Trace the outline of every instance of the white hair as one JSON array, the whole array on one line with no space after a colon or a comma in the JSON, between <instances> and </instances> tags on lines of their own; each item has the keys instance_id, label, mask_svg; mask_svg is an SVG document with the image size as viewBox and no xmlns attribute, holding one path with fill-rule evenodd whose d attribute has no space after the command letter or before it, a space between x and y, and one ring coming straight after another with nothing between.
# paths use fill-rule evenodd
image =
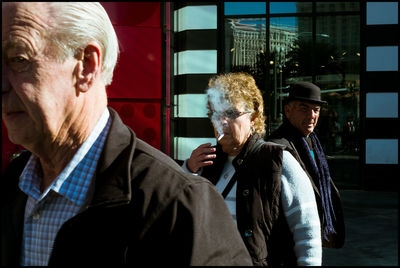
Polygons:
<instances>
[{"instance_id":1,"label":"white hair","mask_svg":"<svg viewBox=\"0 0 400 268\"><path fill-rule=\"evenodd\" d=\"M108 85L112 83L113 71L116 65L119 53L118 40L113 26L105 10L99 2L50 2L50 11L52 16L54 29L49 34L49 41L56 46L55 56L62 61L69 57L73 56L78 57L89 42L94 41L100 45L102 54L102 64L101 68L104 85Z\"/></svg>"}]
</instances>

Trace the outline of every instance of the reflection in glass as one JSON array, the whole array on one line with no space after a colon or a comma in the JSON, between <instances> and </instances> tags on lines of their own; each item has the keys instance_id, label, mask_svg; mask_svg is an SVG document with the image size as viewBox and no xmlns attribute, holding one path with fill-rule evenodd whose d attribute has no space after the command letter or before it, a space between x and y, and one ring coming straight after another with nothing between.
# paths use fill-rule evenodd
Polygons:
<instances>
[{"instance_id":1,"label":"reflection in glass","mask_svg":"<svg viewBox=\"0 0 400 268\"><path fill-rule=\"evenodd\" d=\"M359 106L360 98L359 90L360 80L360 16L353 13L359 10L359 2L321 2L315 3L319 12L330 12L326 14L312 13L312 2L270 2L269 28L269 36L266 36L266 20L262 17L230 17L225 19L225 37L224 72L230 72L243 71L252 74L258 86L263 94L267 119L267 135L281 124L283 117L283 101L287 94L288 85L296 81L312 81L322 89L322 98L328 102L327 106L323 107L316 130L327 154L331 156L344 155L351 158L358 159L359 149L359 141L358 137L360 112ZM315 25L315 33L313 29L313 21ZM352 12L346 15L348 11Z\"/></svg>"},{"instance_id":2,"label":"reflection in glass","mask_svg":"<svg viewBox=\"0 0 400 268\"><path fill-rule=\"evenodd\" d=\"M264 2L225 2L224 5L224 14L227 15L247 15L254 14L252 15L265 14L266 12L266 3Z\"/></svg>"},{"instance_id":3,"label":"reflection in glass","mask_svg":"<svg viewBox=\"0 0 400 268\"><path fill-rule=\"evenodd\" d=\"M312 10L312 3L310 2L302 2L300 6L299 3L295 2L270 2L270 14L274 14L293 13L310 13Z\"/></svg>"},{"instance_id":4,"label":"reflection in glass","mask_svg":"<svg viewBox=\"0 0 400 268\"><path fill-rule=\"evenodd\" d=\"M316 11L319 12L332 12L351 11L359 11L360 7L359 2L352 2L345 1L341 2L316 2Z\"/></svg>"},{"instance_id":5,"label":"reflection in glass","mask_svg":"<svg viewBox=\"0 0 400 268\"><path fill-rule=\"evenodd\" d=\"M231 67L236 69L241 68L255 68L257 63L257 58L260 53L264 53L266 46L266 36L265 19L261 18L248 18L244 19L226 19L226 32L227 36L226 40L226 46L228 49L227 65L228 71Z\"/></svg>"},{"instance_id":6,"label":"reflection in glass","mask_svg":"<svg viewBox=\"0 0 400 268\"><path fill-rule=\"evenodd\" d=\"M359 149L358 135L359 131L360 111L359 107L360 97L360 25L359 16L351 15L346 16L323 16L317 17L316 26L316 34L328 36L324 39L317 39L316 60L315 68L316 82L322 90L322 98L327 101L329 105L324 108L321 114L320 122L317 128L321 142L325 144L325 150L330 154L337 154L358 155Z\"/></svg>"},{"instance_id":7,"label":"reflection in glass","mask_svg":"<svg viewBox=\"0 0 400 268\"><path fill-rule=\"evenodd\" d=\"M285 96L288 84L298 80L311 81L312 72L311 71L311 57L312 51L310 47L303 44L309 44L312 40L312 33L311 18L307 17L277 17L270 19L270 55L271 59L270 64L271 69L270 73L269 86L271 89L271 97L269 100L269 105L272 109L270 125L272 131L281 124L283 116L283 110L282 103Z\"/></svg>"},{"instance_id":8,"label":"reflection in glass","mask_svg":"<svg viewBox=\"0 0 400 268\"><path fill-rule=\"evenodd\" d=\"M254 77L258 87L264 96L264 99L268 97L265 89L269 60L266 49L267 49L266 22L265 18L237 18L229 18L225 19L225 55L224 72L246 72L250 74Z\"/></svg>"}]
</instances>

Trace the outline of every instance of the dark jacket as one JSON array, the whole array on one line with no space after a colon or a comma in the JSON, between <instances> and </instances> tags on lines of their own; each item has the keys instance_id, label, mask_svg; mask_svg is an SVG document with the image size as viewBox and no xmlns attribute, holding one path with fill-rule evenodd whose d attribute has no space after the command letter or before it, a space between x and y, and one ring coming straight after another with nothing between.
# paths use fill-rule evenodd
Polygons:
<instances>
[{"instance_id":1,"label":"dark jacket","mask_svg":"<svg viewBox=\"0 0 400 268\"><path fill-rule=\"evenodd\" d=\"M237 179L236 200L236 213L238 229L256 266L279 265L296 266L296 257L293 250L294 242L283 212L280 201L283 146L271 143L265 143L258 149L254 149L256 143L260 138L257 134L249 138L239 155L234 158L233 165L235 169L235 173L233 179ZM202 175L207 178L216 185L222 171L227 156L222 150L221 146L217 144L216 158L213 165L204 167Z\"/></svg>"},{"instance_id":2,"label":"dark jacket","mask_svg":"<svg viewBox=\"0 0 400 268\"><path fill-rule=\"evenodd\" d=\"M295 146L293 141L302 135L296 128L291 125L287 119L285 119L283 124L266 139L268 140L286 146L286 149L293 155L303 168L310 179L314 190L319 215L322 220L323 211L321 203L321 195L314 179L307 170L306 166L301 158L297 148ZM345 232L343 211L339 192L331 177L330 181L332 201L333 209L334 210L336 219L332 219L334 227L336 231L336 235L330 235L327 240L322 237L322 246L328 248L338 248L343 247L345 236ZM323 224L321 220L321 228Z\"/></svg>"},{"instance_id":3,"label":"dark jacket","mask_svg":"<svg viewBox=\"0 0 400 268\"><path fill-rule=\"evenodd\" d=\"M163 266L176 265L251 265L251 260L224 201L212 184L203 178L186 174L181 169L172 159L135 137L134 132L122 123L116 112L110 109L112 123L97 169L94 189L91 202L84 210L63 224L56 237L49 265L114 265L134 264ZM29 157L29 153L24 153L11 164L2 180L1 229L1 265L18 265L21 251L24 211L27 196L17 188L19 176Z\"/></svg>"}]
</instances>

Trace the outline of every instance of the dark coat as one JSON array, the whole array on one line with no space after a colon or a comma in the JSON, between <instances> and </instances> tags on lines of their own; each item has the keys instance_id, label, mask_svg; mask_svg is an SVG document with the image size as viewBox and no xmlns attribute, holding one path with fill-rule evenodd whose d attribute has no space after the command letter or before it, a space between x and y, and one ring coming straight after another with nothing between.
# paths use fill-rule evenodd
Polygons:
<instances>
[{"instance_id":1,"label":"dark coat","mask_svg":"<svg viewBox=\"0 0 400 268\"><path fill-rule=\"evenodd\" d=\"M93 197L89 205L81 212L63 224L56 237L49 265L112 265L137 264L153 266L185 265L251 265L251 260L223 199L212 184L203 178L187 174L169 157L135 137L134 132L122 123L115 111L109 109L113 121L97 168ZM17 188L19 176L29 157L30 153L24 153L11 164L2 180L1 219L1 265L18 265L21 251L24 211L27 196Z\"/></svg>"},{"instance_id":2,"label":"dark coat","mask_svg":"<svg viewBox=\"0 0 400 268\"><path fill-rule=\"evenodd\" d=\"M249 138L239 155L234 158L233 165L235 169L235 173L232 179L237 179L236 198L236 213L238 229L256 266L274 266L278 265L293 266L297 266L296 257L293 248L294 242L283 212L280 200L281 192L281 182L283 146L271 143L265 143L257 149L253 147L260 138L257 134ZM221 146L217 144L216 158L213 165L204 167L202 175L207 178L212 182L216 184L221 174L227 155L222 150Z\"/></svg>"},{"instance_id":3,"label":"dark coat","mask_svg":"<svg viewBox=\"0 0 400 268\"><path fill-rule=\"evenodd\" d=\"M287 149L294 157L300 164L310 179L313 187L316 199L317 206L320 219L322 219L322 216L323 211L322 206L321 195L319 190L315 183L316 178L312 178L299 154L297 149L294 144L294 140L302 135L296 128L291 125L287 119L285 119L283 124L266 139L268 140L286 146ZM322 246L328 248L340 248L344 246L345 232L343 211L339 192L331 177L330 181L332 201L333 209L335 213L336 219L332 219L336 234L328 237L329 241L324 239L322 235ZM322 220L321 221L321 228L322 226Z\"/></svg>"}]
</instances>

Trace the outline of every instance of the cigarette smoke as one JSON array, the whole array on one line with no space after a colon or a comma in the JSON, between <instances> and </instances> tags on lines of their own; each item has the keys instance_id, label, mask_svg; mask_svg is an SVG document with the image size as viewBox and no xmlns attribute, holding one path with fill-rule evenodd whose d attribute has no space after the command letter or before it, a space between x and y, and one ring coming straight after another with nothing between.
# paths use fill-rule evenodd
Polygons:
<instances>
[{"instance_id":1,"label":"cigarette smoke","mask_svg":"<svg viewBox=\"0 0 400 268\"><path fill-rule=\"evenodd\" d=\"M208 96L208 100L210 104L211 109L213 110L213 114L211 120L215 128L218 133L218 141L222 138L223 134L223 125L221 120L220 119L223 113L228 110L232 108L232 107L227 101L225 97L225 95L222 89L216 88L209 88L206 92Z\"/></svg>"}]
</instances>

